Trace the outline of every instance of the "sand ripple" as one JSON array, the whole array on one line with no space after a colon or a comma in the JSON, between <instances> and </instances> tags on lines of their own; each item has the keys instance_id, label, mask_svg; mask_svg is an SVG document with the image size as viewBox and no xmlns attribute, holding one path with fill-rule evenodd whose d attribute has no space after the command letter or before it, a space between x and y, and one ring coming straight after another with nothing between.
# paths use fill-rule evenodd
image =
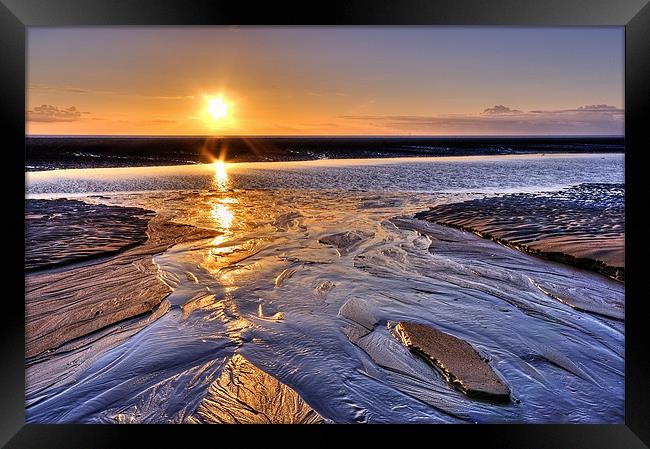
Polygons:
<instances>
[{"instance_id":1,"label":"sand ripple","mask_svg":"<svg viewBox=\"0 0 650 449\"><path fill-rule=\"evenodd\" d=\"M514 248L550 259L596 271L620 280L624 280L624 184L582 184L571 188L542 194L521 193L495 197L476 199L464 202L440 205L416 217L474 232L484 237L498 241Z\"/></svg>"}]
</instances>

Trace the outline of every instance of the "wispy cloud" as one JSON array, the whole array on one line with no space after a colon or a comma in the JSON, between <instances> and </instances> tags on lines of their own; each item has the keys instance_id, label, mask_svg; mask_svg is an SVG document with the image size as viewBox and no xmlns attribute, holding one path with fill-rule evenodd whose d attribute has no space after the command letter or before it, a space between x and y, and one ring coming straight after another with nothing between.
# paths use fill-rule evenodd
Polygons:
<instances>
[{"instance_id":1,"label":"wispy cloud","mask_svg":"<svg viewBox=\"0 0 650 449\"><path fill-rule=\"evenodd\" d=\"M177 121L176 120L166 119L154 119L150 121L153 123L157 123L168 124L177 123Z\"/></svg>"},{"instance_id":2,"label":"wispy cloud","mask_svg":"<svg viewBox=\"0 0 650 449\"><path fill-rule=\"evenodd\" d=\"M90 92L89 90L81 88L69 86L56 86L40 84L35 84L33 83L28 85L28 90L41 91L54 91L61 92L74 93L85 94Z\"/></svg>"},{"instance_id":3,"label":"wispy cloud","mask_svg":"<svg viewBox=\"0 0 650 449\"><path fill-rule=\"evenodd\" d=\"M126 96L158 100L191 100L197 98L192 95L172 95L168 96L162 95L143 95L139 94L137 95L133 95L123 94Z\"/></svg>"},{"instance_id":4,"label":"wispy cloud","mask_svg":"<svg viewBox=\"0 0 650 449\"><path fill-rule=\"evenodd\" d=\"M613 105L597 104L577 107L573 109L551 110L537 110L525 112L502 105L496 105L476 114L463 114L428 116L394 115L348 115L341 118L364 122L372 126L408 133L455 134L592 134L611 135L624 134L624 110Z\"/></svg>"},{"instance_id":5,"label":"wispy cloud","mask_svg":"<svg viewBox=\"0 0 650 449\"><path fill-rule=\"evenodd\" d=\"M30 83L28 86L28 90L39 92L55 92L64 93L93 94L99 94L137 98L141 98L157 100L191 100L197 97L193 95L160 95L138 94L133 94L108 90L104 90L88 89L71 86L59 86L34 83Z\"/></svg>"},{"instance_id":6,"label":"wispy cloud","mask_svg":"<svg viewBox=\"0 0 650 449\"><path fill-rule=\"evenodd\" d=\"M69 122L81 120L82 112L73 106L64 109L60 109L56 106L43 104L28 111L27 116L28 121L37 122Z\"/></svg>"}]
</instances>

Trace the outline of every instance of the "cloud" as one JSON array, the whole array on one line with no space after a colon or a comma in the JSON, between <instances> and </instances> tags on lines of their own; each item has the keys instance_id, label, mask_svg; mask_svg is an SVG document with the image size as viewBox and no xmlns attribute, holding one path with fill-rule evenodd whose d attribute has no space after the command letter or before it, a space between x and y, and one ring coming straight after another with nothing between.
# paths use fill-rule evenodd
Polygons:
<instances>
[{"instance_id":1,"label":"cloud","mask_svg":"<svg viewBox=\"0 0 650 449\"><path fill-rule=\"evenodd\" d=\"M78 93L82 94L89 93L90 91L82 88L67 86L54 86L39 84L29 84L28 87L29 90L46 91L56 91L72 93Z\"/></svg>"},{"instance_id":2,"label":"cloud","mask_svg":"<svg viewBox=\"0 0 650 449\"><path fill-rule=\"evenodd\" d=\"M348 115L340 118L364 122L368 125L402 133L471 135L472 134L495 135L523 135L528 134L551 135L622 135L624 131L624 110L610 105L599 104L582 106L573 109L521 111L501 105L497 105L477 114L463 114L428 116L393 115L389 116L371 115Z\"/></svg>"},{"instance_id":3,"label":"cloud","mask_svg":"<svg viewBox=\"0 0 650 449\"><path fill-rule=\"evenodd\" d=\"M143 98L157 100L192 100L196 98L194 95L159 95L137 94L108 90L91 90L70 86L59 86L33 83L28 84L28 90L44 92L59 92L84 94L109 95L114 96L116 95L137 98Z\"/></svg>"},{"instance_id":4,"label":"cloud","mask_svg":"<svg viewBox=\"0 0 650 449\"><path fill-rule=\"evenodd\" d=\"M174 96L142 95L131 95L125 94L123 95L134 97L151 99L160 100L191 100L196 98L195 96L191 95L178 95Z\"/></svg>"},{"instance_id":5,"label":"cloud","mask_svg":"<svg viewBox=\"0 0 650 449\"><path fill-rule=\"evenodd\" d=\"M522 111L514 109L512 109L503 105L495 105L494 107L483 109L485 110L481 113L486 115L509 114L518 114L522 113Z\"/></svg>"},{"instance_id":6,"label":"cloud","mask_svg":"<svg viewBox=\"0 0 650 449\"><path fill-rule=\"evenodd\" d=\"M308 123L301 123L301 129L312 129L333 130L341 130L341 124L334 123L330 122L310 122Z\"/></svg>"},{"instance_id":7,"label":"cloud","mask_svg":"<svg viewBox=\"0 0 650 449\"><path fill-rule=\"evenodd\" d=\"M603 104L600 104L596 105L592 105L582 106L577 109L579 110L600 111L617 111L618 109L614 106Z\"/></svg>"},{"instance_id":8,"label":"cloud","mask_svg":"<svg viewBox=\"0 0 650 449\"><path fill-rule=\"evenodd\" d=\"M550 110L533 110L529 113L536 114L555 114L578 113L595 113L618 114L623 114L624 110L611 105L601 104L596 105L591 105L581 106L577 108L572 109Z\"/></svg>"},{"instance_id":9,"label":"cloud","mask_svg":"<svg viewBox=\"0 0 650 449\"><path fill-rule=\"evenodd\" d=\"M73 106L65 109L60 109L56 106L43 104L28 111L28 121L37 122L70 122L80 120L83 113Z\"/></svg>"}]
</instances>

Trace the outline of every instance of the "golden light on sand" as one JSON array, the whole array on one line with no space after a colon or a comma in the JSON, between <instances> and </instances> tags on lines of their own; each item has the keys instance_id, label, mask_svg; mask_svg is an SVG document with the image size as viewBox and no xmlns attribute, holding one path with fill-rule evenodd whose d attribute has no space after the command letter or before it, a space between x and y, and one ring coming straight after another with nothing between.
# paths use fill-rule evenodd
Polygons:
<instances>
[{"instance_id":1,"label":"golden light on sand","mask_svg":"<svg viewBox=\"0 0 650 449\"><path fill-rule=\"evenodd\" d=\"M222 95L215 97L206 97L207 103L207 109L206 111L211 118L215 121L219 121L227 117L228 113L229 105L224 100Z\"/></svg>"}]
</instances>

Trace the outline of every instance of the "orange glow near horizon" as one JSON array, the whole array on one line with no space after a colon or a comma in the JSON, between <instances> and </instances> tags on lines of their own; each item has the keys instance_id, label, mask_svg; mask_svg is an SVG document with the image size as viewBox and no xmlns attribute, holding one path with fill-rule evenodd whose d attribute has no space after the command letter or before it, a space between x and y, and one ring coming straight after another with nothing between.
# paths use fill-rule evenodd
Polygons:
<instances>
[{"instance_id":1,"label":"orange glow near horizon","mask_svg":"<svg viewBox=\"0 0 650 449\"><path fill-rule=\"evenodd\" d=\"M451 135L615 135L623 133L623 28L574 29L426 27L211 27L27 27L26 135L204 136Z\"/></svg>"}]
</instances>

